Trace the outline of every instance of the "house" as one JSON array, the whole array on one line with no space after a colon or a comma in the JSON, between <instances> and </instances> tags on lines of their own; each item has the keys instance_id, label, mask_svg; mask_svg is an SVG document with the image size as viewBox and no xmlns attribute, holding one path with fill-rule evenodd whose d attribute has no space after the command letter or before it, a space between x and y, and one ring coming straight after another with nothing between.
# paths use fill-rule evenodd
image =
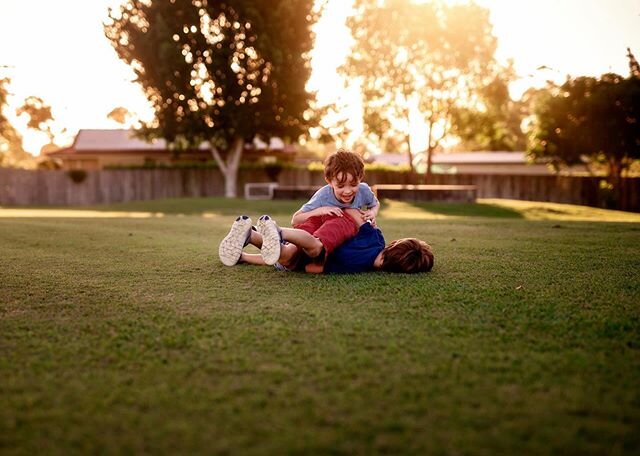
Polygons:
<instances>
[{"instance_id":1,"label":"house","mask_svg":"<svg viewBox=\"0 0 640 456\"><path fill-rule=\"evenodd\" d=\"M432 157L432 169L434 173L459 174L499 174L522 175L548 175L553 173L546 163L542 162L529 163L526 152L507 152L503 151L497 152L485 152L468 152L434 153ZM394 154L384 153L372 156L372 162L393 165L408 165L407 154ZM424 158L418 166L419 169L427 164Z\"/></svg>"},{"instance_id":2,"label":"house","mask_svg":"<svg viewBox=\"0 0 640 456\"><path fill-rule=\"evenodd\" d=\"M134 136L134 131L125 129L80 129L72 145L46 154L47 157L60 162L63 169L69 170L73 169L94 170L112 167L167 165L190 162L205 162L213 159L207 144L203 144L198 149L183 151L178 154L168 148L164 140L156 140L149 143ZM250 161L293 161L296 153L295 146L284 144L280 138L272 138L269 145L257 139L251 144L247 144L243 153L243 159Z\"/></svg>"}]
</instances>

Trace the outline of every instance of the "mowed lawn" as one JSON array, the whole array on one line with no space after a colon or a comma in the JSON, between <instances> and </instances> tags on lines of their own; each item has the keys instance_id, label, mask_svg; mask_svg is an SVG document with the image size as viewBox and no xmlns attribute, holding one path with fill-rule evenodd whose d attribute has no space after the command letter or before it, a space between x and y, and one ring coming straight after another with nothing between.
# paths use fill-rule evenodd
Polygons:
<instances>
[{"instance_id":1,"label":"mowed lawn","mask_svg":"<svg viewBox=\"0 0 640 456\"><path fill-rule=\"evenodd\" d=\"M134 203L78 210L0 208L0 454L17 454L465 454L637 454L640 450L640 215L553 204L492 200L473 205L418 205L386 200L378 221L388 240L413 235L431 242L437 258L433 272L420 275L367 274L319 276L279 272L269 267L224 267L217 258L217 246L237 214L259 215L269 213L285 226L301 202L254 202L218 199L185 199Z\"/></svg>"}]
</instances>

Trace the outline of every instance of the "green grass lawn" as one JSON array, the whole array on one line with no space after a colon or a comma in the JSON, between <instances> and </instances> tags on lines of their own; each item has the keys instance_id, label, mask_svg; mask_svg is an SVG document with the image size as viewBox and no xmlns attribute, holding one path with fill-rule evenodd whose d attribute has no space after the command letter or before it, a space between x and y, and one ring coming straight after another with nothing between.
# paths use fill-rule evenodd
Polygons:
<instances>
[{"instance_id":1,"label":"green grass lawn","mask_svg":"<svg viewBox=\"0 0 640 456\"><path fill-rule=\"evenodd\" d=\"M301 202L249 202L242 200L190 199L143 202L78 210L0 208L0 454L366 454L637 454L640 449L640 215L563 205L485 199L474 205L414 204L386 201L378 221L388 241L403 236L417 236L433 244L436 260L433 272L421 275L371 274L320 276L278 272L268 267L224 267L217 258L217 245L238 213L271 214L284 226Z\"/></svg>"}]
</instances>

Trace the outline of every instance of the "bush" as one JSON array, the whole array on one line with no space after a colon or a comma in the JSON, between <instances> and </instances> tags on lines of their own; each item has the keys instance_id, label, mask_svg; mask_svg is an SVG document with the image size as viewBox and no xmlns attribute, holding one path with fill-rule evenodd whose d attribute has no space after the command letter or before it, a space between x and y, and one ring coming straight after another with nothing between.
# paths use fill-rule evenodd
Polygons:
<instances>
[{"instance_id":1,"label":"bush","mask_svg":"<svg viewBox=\"0 0 640 456\"><path fill-rule=\"evenodd\" d=\"M87 172L84 170L68 170L67 174L73 182L78 184L83 182L87 177Z\"/></svg>"}]
</instances>

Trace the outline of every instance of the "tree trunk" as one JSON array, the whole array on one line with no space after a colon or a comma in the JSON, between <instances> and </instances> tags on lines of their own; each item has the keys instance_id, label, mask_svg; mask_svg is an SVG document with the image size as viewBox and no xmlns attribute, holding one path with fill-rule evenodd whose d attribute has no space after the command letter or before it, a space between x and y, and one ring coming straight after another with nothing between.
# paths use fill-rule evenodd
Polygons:
<instances>
[{"instance_id":1,"label":"tree trunk","mask_svg":"<svg viewBox=\"0 0 640 456\"><path fill-rule=\"evenodd\" d=\"M214 146L211 147L211 152L223 175L225 182L225 197L230 198L235 198L237 195L237 178L240 161L244 145L244 140L239 137L234 139L232 144L226 155L227 155L226 161L222 159L218 149Z\"/></svg>"},{"instance_id":2,"label":"tree trunk","mask_svg":"<svg viewBox=\"0 0 640 456\"><path fill-rule=\"evenodd\" d=\"M622 172L623 168L622 163L614 158L609 159L609 173L608 180L612 187L613 193L613 204L615 209L621 209L622 199Z\"/></svg>"},{"instance_id":3,"label":"tree trunk","mask_svg":"<svg viewBox=\"0 0 640 456\"><path fill-rule=\"evenodd\" d=\"M410 141L411 138L410 135L406 135L405 139L407 146L407 157L410 170L410 174L413 175L414 171L413 160L413 155L411 146Z\"/></svg>"},{"instance_id":4,"label":"tree trunk","mask_svg":"<svg viewBox=\"0 0 640 456\"><path fill-rule=\"evenodd\" d=\"M428 131L427 154L427 165L424 178L424 183L428 184L431 178L432 158L433 149L432 145L433 135L433 122L429 119Z\"/></svg>"},{"instance_id":5,"label":"tree trunk","mask_svg":"<svg viewBox=\"0 0 640 456\"><path fill-rule=\"evenodd\" d=\"M427 150L427 166L425 176L425 183L427 183L431 180L432 170L432 163L433 149L430 144Z\"/></svg>"}]
</instances>

